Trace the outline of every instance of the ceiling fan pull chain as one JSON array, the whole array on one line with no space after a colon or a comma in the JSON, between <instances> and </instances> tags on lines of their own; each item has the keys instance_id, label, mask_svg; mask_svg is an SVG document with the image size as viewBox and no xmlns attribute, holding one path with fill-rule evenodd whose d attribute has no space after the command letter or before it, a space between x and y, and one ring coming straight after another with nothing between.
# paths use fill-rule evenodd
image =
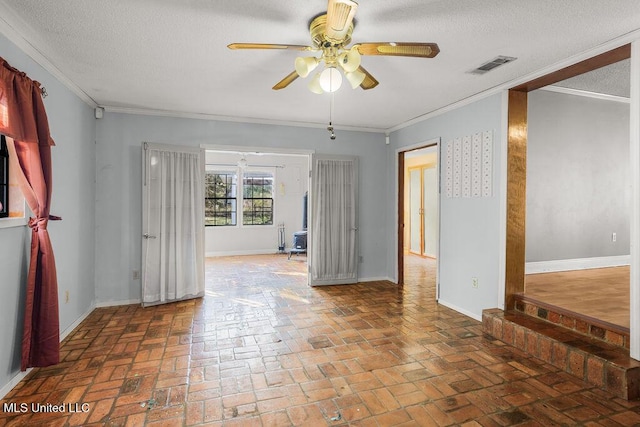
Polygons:
<instances>
[{"instance_id":1,"label":"ceiling fan pull chain","mask_svg":"<svg viewBox=\"0 0 640 427\"><path fill-rule=\"evenodd\" d=\"M333 112L334 94L332 91L330 94L329 123L329 127L328 125L327 130L330 134L330 139L335 141L336 137L332 123Z\"/></svg>"}]
</instances>

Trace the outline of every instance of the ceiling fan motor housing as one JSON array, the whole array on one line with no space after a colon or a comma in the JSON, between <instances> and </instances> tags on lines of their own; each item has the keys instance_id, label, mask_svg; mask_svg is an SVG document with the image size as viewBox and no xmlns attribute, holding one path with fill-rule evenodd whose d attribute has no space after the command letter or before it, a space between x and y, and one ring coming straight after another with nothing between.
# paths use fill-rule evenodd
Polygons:
<instances>
[{"instance_id":1,"label":"ceiling fan motor housing","mask_svg":"<svg viewBox=\"0 0 640 427\"><path fill-rule=\"evenodd\" d=\"M338 47L348 45L351 41L351 36L354 28L354 24L350 22L349 28L344 38L340 40L332 39L327 36L326 32L327 14L325 13L318 16L311 21L309 28L310 34L314 44L316 47L321 48Z\"/></svg>"}]
</instances>

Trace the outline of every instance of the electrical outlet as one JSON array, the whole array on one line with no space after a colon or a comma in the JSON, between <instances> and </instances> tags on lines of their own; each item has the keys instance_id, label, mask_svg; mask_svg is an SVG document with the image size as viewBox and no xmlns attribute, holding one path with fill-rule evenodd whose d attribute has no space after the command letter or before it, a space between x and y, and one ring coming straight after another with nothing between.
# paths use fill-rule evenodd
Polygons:
<instances>
[{"instance_id":1,"label":"electrical outlet","mask_svg":"<svg viewBox=\"0 0 640 427\"><path fill-rule=\"evenodd\" d=\"M613 232L611 237L611 241L614 242L618 241L617 240L617 233L615 232Z\"/></svg>"},{"instance_id":2,"label":"electrical outlet","mask_svg":"<svg viewBox=\"0 0 640 427\"><path fill-rule=\"evenodd\" d=\"M65 293L65 303L68 303L69 301L69 295L70 297L69 293L70 294L68 290L66 290Z\"/></svg>"},{"instance_id":3,"label":"electrical outlet","mask_svg":"<svg viewBox=\"0 0 640 427\"><path fill-rule=\"evenodd\" d=\"M140 271L138 270L133 270L132 276L133 280L139 280L140 278Z\"/></svg>"},{"instance_id":4,"label":"electrical outlet","mask_svg":"<svg viewBox=\"0 0 640 427\"><path fill-rule=\"evenodd\" d=\"M474 277L472 279L472 287L474 288L478 288L478 278Z\"/></svg>"}]
</instances>

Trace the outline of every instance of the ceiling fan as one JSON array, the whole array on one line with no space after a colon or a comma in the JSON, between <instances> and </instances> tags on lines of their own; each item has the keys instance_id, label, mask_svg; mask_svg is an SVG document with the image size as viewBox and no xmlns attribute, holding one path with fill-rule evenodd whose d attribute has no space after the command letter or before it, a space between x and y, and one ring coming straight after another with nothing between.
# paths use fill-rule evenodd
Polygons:
<instances>
[{"instance_id":1,"label":"ceiling fan","mask_svg":"<svg viewBox=\"0 0 640 427\"><path fill-rule=\"evenodd\" d=\"M273 86L274 91L285 88L299 77L307 77L319 64L324 62L325 69L313 77L308 86L313 93L333 92L340 87L342 80L341 69L354 90L358 86L366 90L376 87L379 83L361 64L361 55L403 56L407 57L434 58L440 51L436 43L388 42L376 42L358 43L348 47L354 27L354 18L358 5L354 0L328 0L327 12L314 17L310 22L309 29L313 46L278 44L246 43L232 43L227 46L231 49L283 49L312 52L319 52L321 56L306 56L295 58L295 70Z\"/></svg>"}]
</instances>

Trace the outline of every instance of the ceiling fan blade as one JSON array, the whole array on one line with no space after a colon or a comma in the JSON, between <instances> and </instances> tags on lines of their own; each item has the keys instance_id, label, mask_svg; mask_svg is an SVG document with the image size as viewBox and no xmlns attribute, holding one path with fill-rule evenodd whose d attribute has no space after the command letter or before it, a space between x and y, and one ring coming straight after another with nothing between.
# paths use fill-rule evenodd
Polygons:
<instances>
[{"instance_id":1,"label":"ceiling fan blade","mask_svg":"<svg viewBox=\"0 0 640 427\"><path fill-rule=\"evenodd\" d=\"M316 50L318 49L310 46L298 45L274 44L250 43L233 43L228 45L228 48L233 50L244 49L273 49L290 50L309 51Z\"/></svg>"},{"instance_id":2,"label":"ceiling fan blade","mask_svg":"<svg viewBox=\"0 0 640 427\"><path fill-rule=\"evenodd\" d=\"M342 42L347 35L354 18L358 5L355 1L349 0L329 0L328 5L325 35L330 40L338 42Z\"/></svg>"},{"instance_id":3,"label":"ceiling fan blade","mask_svg":"<svg viewBox=\"0 0 640 427\"><path fill-rule=\"evenodd\" d=\"M361 72L365 74L365 78L361 84L360 83L360 87L364 90L368 90L376 87L379 83L365 68L361 66L357 69Z\"/></svg>"},{"instance_id":4,"label":"ceiling fan blade","mask_svg":"<svg viewBox=\"0 0 640 427\"><path fill-rule=\"evenodd\" d=\"M294 70L293 72L288 75L275 85L274 85L272 89L275 90L279 90L285 88L299 77L298 73Z\"/></svg>"},{"instance_id":5,"label":"ceiling fan blade","mask_svg":"<svg viewBox=\"0 0 640 427\"><path fill-rule=\"evenodd\" d=\"M434 43L384 42L378 42L376 43L360 43L356 45L357 49L361 55L373 55L396 56L431 58L435 57L440 51L438 44Z\"/></svg>"}]
</instances>

